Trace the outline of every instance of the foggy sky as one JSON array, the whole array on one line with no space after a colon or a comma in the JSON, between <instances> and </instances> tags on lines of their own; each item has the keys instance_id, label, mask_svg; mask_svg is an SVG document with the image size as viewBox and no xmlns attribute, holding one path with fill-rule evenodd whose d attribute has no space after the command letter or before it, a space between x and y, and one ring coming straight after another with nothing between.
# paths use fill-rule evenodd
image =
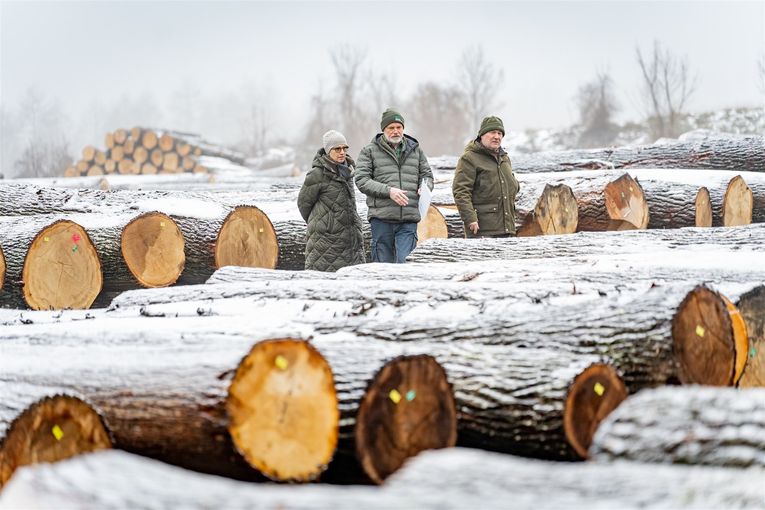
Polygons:
<instances>
[{"instance_id":1,"label":"foggy sky","mask_svg":"<svg viewBox=\"0 0 765 510\"><path fill-rule=\"evenodd\" d=\"M702 111L731 106L757 106L765 103L757 82L757 60L765 51L765 2L384 2L192 2L188 1L22 2L1 1L0 6L0 101L5 109L15 107L30 86L58 101L73 124L94 104L108 105L126 94L135 97L150 91L163 108L173 92L190 87L205 97L225 96L249 87L267 99L268 106L280 115L273 119L273 131L295 141L308 117L309 97L321 82L326 89L332 82L329 48L346 42L367 49L376 69L394 74L403 98L425 80L453 81L457 59L466 45L481 44L494 64L504 70L505 82L498 99L504 104L497 112L510 130L566 126L578 120L573 98L579 86L601 69L611 72L621 109L618 120L641 119L637 93L639 70L635 61L636 44L648 51L655 39L677 54L687 56L700 81L688 109ZM214 139L216 133L202 133Z\"/></svg>"}]
</instances>

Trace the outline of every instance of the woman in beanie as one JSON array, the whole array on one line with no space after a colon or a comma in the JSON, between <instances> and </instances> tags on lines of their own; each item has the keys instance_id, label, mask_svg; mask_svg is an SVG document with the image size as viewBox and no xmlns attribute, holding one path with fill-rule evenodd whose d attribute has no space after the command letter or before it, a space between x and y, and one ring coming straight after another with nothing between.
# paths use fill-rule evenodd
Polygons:
<instances>
[{"instance_id":1,"label":"woman in beanie","mask_svg":"<svg viewBox=\"0 0 765 510\"><path fill-rule=\"evenodd\" d=\"M345 137L337 131L331 130L323 134L323 147L318 150L298 196L298 208L307 225L307 236L305 269L324 271L335 271L340 268L365 262L361 221L356 209L355 194L352 176L355 165L354 161L347 155L348 146Z\"/></svg>"}]
</instances>

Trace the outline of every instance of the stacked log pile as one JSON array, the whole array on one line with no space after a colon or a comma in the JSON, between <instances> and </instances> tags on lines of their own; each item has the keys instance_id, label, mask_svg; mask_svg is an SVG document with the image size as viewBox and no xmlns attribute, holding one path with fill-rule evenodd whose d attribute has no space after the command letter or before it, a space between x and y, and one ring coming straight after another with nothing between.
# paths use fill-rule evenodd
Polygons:
<instances>
[{"instance_id":1,"label":"stacked log pile","mask_svg":"<svg viewBox=\"0 0 765 510\"><path fill-rule=\"evenodd\" d=\"M105 149L101 150L89 145L83 148L81 159L64 170L64 177L97 176L113 174L132 175L176 174L183 173L205 174L209 170L198 161L201 156L223 157L238 164L244 164L244 156L238 152L206 142L198 135L182 132L136 127L130 129L118 129L105 135Z\"/></svg>"},{"instance_id":2,"label":"stacked log pile","mask_svg":"<svg viewBox=\"0 0 765 510\"><path fill-rule=\"evenodd\" d=\"M613 153L608 164L578 154L538 156L535 173L522 173L517 239L430 239L418 245L406 265L363 264L328 274L302 270L306 225L294 206L300 184L264 182L228 192L74 191L3 185L14 205L0 204L0 242L6 273L0 303L39 310L0 314L0 385L15 401L0 421L20 423L14 448L0 449L0 462L13 502L35 490L44 499L101 501L91 493L101 469L142 470L128 465L136 459L104 452L66 462L88 480L57 494L48 477L70 477L66 463L35 470L21 465L109 446L110 442L79 441L58 448L52 422L77 439L96 429L59 424L63 415L24 421L17 417L47 397L76 398L90 424L99 424L114 447L195 470L244 480L383 484L381 489L259 486L246 505L311 507L476 506L475 494L507 491L531 506L603 506L762 505L762 489L747 486L763 477L761 389L745 389L765 382L765 286L763 206L765 179L740 163L758 152L760 140L741 139ZM421 237L462 236L446 172L439 172L434 204ZM59 300L63 290L88 296L79 307L87 308L102 285L112 301L107 310L53 312L49 309L76 307ZM133 476L138 491L181 504L194 498L165 488L157 471L152 477ZM253 487L218 481L198 501L204 504L215 491L231 491L218 505L235 507ZM177 273L158 283L155 251L179 255L167 263ZM655 156L662 150L678 171L659 171ZM180 249L158 239L169 228L182 243ZM189 477L196 493L200 475L167 471L167 476ZM590 460L586 464L514 459L506 454L557 461ZM456 444L500 453L466 452L450 448ZM90 265L74 266L74 257L88 252ZM92 272L94 282L84 291L76 287ZM712 464L708 466L656 466L645 463ZM578 171L558 172L574 158ZM51 284L56 274L67 281L60 287ZM148 225L125 233L142 218ZM446 448L442 455L418 452ZM589 480L603 476L609 487ZM358 194L360 215L367 210Z\"/></svg>"}]
</instances>

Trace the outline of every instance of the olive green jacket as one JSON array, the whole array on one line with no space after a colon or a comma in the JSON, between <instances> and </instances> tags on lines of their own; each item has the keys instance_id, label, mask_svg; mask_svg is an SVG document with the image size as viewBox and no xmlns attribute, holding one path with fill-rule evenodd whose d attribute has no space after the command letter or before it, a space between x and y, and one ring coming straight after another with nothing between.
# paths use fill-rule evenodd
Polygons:
<instances>
[{"instance_id":1,"label":"olive green jacket","mask_svg":"<svg viewBox=\"0 0 765 510\"><path fill-rule=\"evenodd\" d=\"M368 218L376 218L390 222L419 222L421 218L418 210L419 196L417 192L423 179L432 191L433 186L432 172L425 156L416 139L405 134L399 151L394 151L380 133L366 146L361 150L355 174L355 181L360 191L367 196ZM388 196L392 186L405 191L409 201L406 206L399 206Z\"/></svg>"},{"instance_id":2,"label":"olive green jacket","mask_svg":"<svg viewBox=\"0 0 765 510\"><path fill-rule=\"evenodd\" d=\"M365 262L361 220L356 210L355 193L352 177L353 161L349 156L345 165L338 165L330 159L323 148L317 152L312 164L312 168L307 174L298 196L298 207L302 217L307 223L307 233L305 269L324 271L335 271L340 268Z\"/></svg>"},{"instance_id":3,"label":"olive green jacket","mask_svg":"<svg viewBox=\"0 0 765 510\"><path fill-rule=\"evenodd\" d=\"M520 186L513 173L509 157L502 148L497 155L474 140L467 145L456 167L452 188L455 204L465 225L466 237L476 237L514 234L516 230L515 223L515 200ZM477 221L480 229L477 235L473 235L466 226Z\"/></svg>"}]
</instances>

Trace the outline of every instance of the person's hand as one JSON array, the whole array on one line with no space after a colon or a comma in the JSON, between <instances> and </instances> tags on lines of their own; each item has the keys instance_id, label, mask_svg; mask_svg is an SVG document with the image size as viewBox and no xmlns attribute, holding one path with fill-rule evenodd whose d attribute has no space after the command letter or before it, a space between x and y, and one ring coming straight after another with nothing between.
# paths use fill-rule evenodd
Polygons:
<instances>
[{"instance_id":1,"label":"person's hand","mask_svg":"<svg viewBox=\"0 0 765 510\"><path fill-rule=\"evenodd\" d=\"M406 206L409 202L408 198L403 190L393 187L389 191L390 198L396 203L401 206Z\"/></svg>"},{"instance_id":2,"label":"person's hand","mask_svg":"<svg viewBox=\"0 0 765 510\"><path fill-rule=\"evenodd\" d=\"M469 224L468 223L468 228L474 235L477 234L479 230L479 226L478 222L473 222Z\"/></svg>"}]
</instances>

